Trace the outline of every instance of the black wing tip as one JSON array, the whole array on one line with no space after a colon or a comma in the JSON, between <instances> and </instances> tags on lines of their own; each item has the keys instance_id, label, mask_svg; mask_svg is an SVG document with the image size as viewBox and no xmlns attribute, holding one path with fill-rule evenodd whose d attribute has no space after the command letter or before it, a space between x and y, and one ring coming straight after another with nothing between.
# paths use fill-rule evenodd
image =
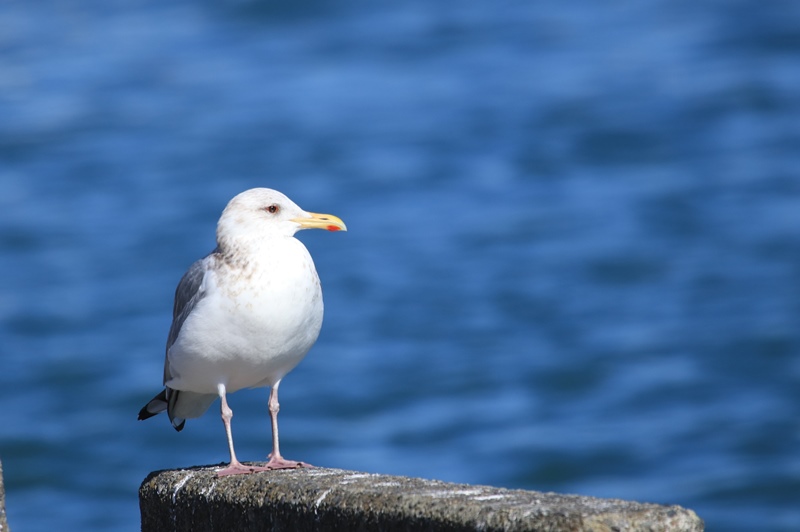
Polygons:
<instances>
[{"instance_id":1,"label":"black wing tip","mask_svg":"<svg viewBox=\"0 0 800 532\"><path fill-rule=\"evenodd\" d=\"M152 413L148 411L146 406L139 411L137 419L141 421L141 420L145 420L156 415L155 413Z\"/></svg>"},{"instance_id":2,"label":"black wing tip","mask_svg":"<svg viewBox=\"0 0 800 532\"><path fill-rule=\"evenodd\" d=\"M138 420L145 420L158 414L167 409L168 405L166 390L163 390L147 403L138 413Z\"/></svg>"},{"instance_id":3,"label":"black wing tip","mask_svg":"<svg viewBox=\"0 0 800 532\"><path fill-rule=\"evenodd\" d=\"M176 402L179 394L178 390L173 390L165 388L145 405L138 413L138 420L145 420L167 410L172 425L178 432L182 431L186 423L185 419L173 416L171 410Z\"/></svg>"}]
</instances>

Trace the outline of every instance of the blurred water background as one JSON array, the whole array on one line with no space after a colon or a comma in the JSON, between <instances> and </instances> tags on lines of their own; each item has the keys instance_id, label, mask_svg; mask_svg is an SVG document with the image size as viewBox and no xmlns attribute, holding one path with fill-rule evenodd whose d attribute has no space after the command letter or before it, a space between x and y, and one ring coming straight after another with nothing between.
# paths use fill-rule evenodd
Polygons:
<instances>
[{"instance_id":1,"label":"blurred water background","mask_svg":"<svg viewBox=\"0 0 800 532\"><path fill-rule=\"evenodd\" d=\"M348 223L348 234L300 233L314 256L325 288L326 318L320 340L305 361L283 381L281 426L284 455L326 467L684 505L698 511L710 530L800 531L800 2L651 0L643 2L251 1L202 0L38 2L6 1L0 4L0 453L5 471L9 522L13 531L138 530L137 486L151 470L222 462L228 458L217 406L177 434L163 417L138 423L135 413L161 386L163 353L175 286L187 265L213 248L215 222L230 196L261 185L282 190L307 210L336 213ZM264 460L270 448L266 389L242 391L231 397L238 454L244 460Z\"/></svg>"}]
</instances>

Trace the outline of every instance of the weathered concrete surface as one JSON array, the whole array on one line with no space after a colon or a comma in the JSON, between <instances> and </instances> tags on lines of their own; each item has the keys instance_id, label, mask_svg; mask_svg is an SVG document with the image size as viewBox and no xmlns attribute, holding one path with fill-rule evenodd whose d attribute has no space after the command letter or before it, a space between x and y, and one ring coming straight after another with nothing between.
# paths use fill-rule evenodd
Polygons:
<instances>
[{"instance_id":1,"label":"weathered concrete surface","mask_svg":"<svg viewBox=\"0 0 800 532\"><path fill-rule=\"evenodd\" d=\"M598 532L625 531L703 531L703 521L693 512L678 506L664 506L627 501L448 483L418 479L320 468L276 471L219 478L215 475L216 466L153 472L142 483L139 493L143 532L168 531L343 531L468 531L594 531Z\"/></svg>"},{"instance_id":2,"label":"weathered concrete surface","mask_svg":"<svg viewBox=\"0 0 800 532\"><path fill-rule=\"evenodd\" d=\"M9 528L7 522L5 508L5 494L3 480L2 466L2 462L0 460L0 532L8 532Z\"/></svg>"}]
</instances>

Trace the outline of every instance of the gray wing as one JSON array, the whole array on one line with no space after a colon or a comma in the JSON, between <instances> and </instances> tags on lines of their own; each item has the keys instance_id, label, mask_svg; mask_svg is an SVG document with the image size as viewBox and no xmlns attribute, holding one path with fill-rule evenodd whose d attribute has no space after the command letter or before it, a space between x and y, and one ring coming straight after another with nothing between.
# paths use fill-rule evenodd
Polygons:
<instances>
[{"instance_id":1,"label":"gray wing","mask_svg":"<svg viewBox=\"0 0 800 532\"><path fill-rule=\"evenodd\" d=\"M177 339L184 322L198 303L205 295L203 288L203 280L216 259L216 250L205 257L194 262L182 277L176 289L173 312L173 319L168 336L166 347L166 354ZM171 379L168 360L165 355L164 383Z\"/></svg>"},{"instance_id":2,"label":"gray wing","mask_svg":"<svg viewBox=\"0 0 800 532\"><path fill-rule=\"evenodd\" d=\"M164 385L171 379L168 356L169 350L176 340L185 321L195 307L205 296L203 282L207 273L213 266L216 259L217 249L205 257L192 264L180 281L176 290L173 312L173 319L167 340L164 373ZM167 409L171 423L176 430L181 431L185 424L185 417L200 417L216 398L215 394L199 394L191 392L183 392L166 387L141 409L137 418L141 420L147 419ZM180 412L179 416L176 411Z\"/></svg>"}]
</instances>

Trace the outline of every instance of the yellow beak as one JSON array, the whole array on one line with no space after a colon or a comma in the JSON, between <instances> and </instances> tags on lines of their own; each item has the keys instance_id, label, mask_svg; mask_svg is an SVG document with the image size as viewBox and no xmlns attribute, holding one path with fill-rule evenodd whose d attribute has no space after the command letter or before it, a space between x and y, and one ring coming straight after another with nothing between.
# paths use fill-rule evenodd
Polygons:
<instances>
[{"instance_id":1,"label":"yellow beak","mask_svg":"<svg viewBox=\"0 0 800 532\"><path fill-rule=\"evenodd\" d=\"M301 217L292 219L292 221L298 223L301 227L301 229L324 229L330 231L345 231L347 230L346 226L342 220L334 215L315 213L308 213L310 217Z\"/></svg>"}]
</instances>

